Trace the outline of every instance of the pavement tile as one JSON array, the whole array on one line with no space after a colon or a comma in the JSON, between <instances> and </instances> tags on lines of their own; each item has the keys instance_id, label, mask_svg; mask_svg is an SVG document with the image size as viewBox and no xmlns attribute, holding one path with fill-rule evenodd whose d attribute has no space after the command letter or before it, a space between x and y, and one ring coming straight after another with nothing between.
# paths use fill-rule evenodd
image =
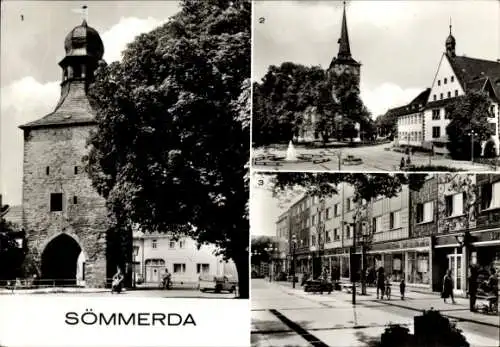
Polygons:
<instances>
[{"instance_id":1,"label":"pavement tile","mask_svg":"<svg viewBox=\"0 0 500 347\"><path fill-rule=\"evenodd\" d=\"M271 335L267 334L251 334L251 347L273 347L277 346L302 347L309 347L313 345L309 343L299 335L295 333L292 332L288 333L276 333Z\"/></svg>"}]
</instances>

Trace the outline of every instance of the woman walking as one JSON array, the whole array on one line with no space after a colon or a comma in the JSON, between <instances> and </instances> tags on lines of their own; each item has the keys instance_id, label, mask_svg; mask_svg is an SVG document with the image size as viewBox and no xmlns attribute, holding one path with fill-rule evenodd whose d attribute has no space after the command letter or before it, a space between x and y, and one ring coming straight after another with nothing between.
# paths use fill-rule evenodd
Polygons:
<instances>
[{"instance_id":1,"label":"woman walking","mask_svg":"<svg viewBox=\"0 0 500 347\"><path fill-rule=\"evenodd\" d=\"M381 294L380 298L383 299L385 294L385 276L384 269L385 268L381 267L378 269L377 280L377 300L379 297L379 292L380 290Z\"/></svg>"},{"instance_id":2,"label":"woman walking","mask_svg":"<svg viewBox=\"0 0 500 347\"><path fill-rule=\"evenodd\" d=\"M451 297L453 305L454 304L456 303L454 299L453 290L453 281L451 275L451 270L448 269L445 276L444 275L443 282L442 297L445 303L446 303L446 298Z\"/></svg>"}]
</instances>

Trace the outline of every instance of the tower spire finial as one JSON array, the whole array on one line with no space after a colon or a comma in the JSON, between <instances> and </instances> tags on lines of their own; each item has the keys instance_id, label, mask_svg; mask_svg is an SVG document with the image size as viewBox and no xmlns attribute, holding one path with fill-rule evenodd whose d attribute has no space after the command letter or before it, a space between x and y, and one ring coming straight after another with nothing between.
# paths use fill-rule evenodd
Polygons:
<instances>
[{"instance_id":1,"label":"tower spire finial","mask_svg":"<svg viewBox=\"0 0 500 347\"><path fill-rule=\"evenodd\" d=\"M450 31L450 35L452 35L452 19L450 16L450 22L449 27Z\"/></svg>"},{"instance_id":2,"label":"tower spire finial","mask_svg":"<svg viewBox=\"0 0 500 347\"><path fill-rule=\"evenodd\" d=\"M338 58L341 59L347 59L351 57L350 47L346 19L346 8L345 6L346 2L344 1L343 15L341 29L341 34L340 38L338 42L340 45L338 53Z\"/></svg>"},{"instance_id":3,"label":"tower spire finial","mask_svg":"<svg viewBox=\"0 0 500 347\"><path fill-rule=\"evenodd\" d=\"M87 5L83 5L82 8L82 21L86 23L88 19L88 9Z\"/></svg>"}]
</instances>

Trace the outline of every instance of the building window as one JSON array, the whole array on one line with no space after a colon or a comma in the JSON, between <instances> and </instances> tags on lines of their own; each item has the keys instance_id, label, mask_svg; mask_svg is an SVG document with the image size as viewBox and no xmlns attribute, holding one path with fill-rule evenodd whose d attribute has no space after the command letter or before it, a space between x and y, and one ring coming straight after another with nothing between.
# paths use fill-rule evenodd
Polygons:
<instances>
[{"instance_id":1,"label":"building window","mask_svg":"<svg viewBox=\"0 0 500 347\"><path fill-rule=\"evenodd\" d=\"M77 204L77 196L73 196L73 204Z\"/></svg>"},{"instance_id":2,"label":"building window","mask_svg":"<svg viewBox=\"0 0 500 347\"><path fill-rule=\"evenodd\" d=\"M444 78L444 84L447 84L447 78Z\"/></svg>"},{"instance_id":3,"label":"building window","mask_svg":"<svg viewBox=\"0 0 500 347\"><path fill-rule=\"evenodd\" d=\"M326 231L326 242L328 243L332 241L331 238L331 231Z\"/></svg>"},{"instance_id":4,"label":"building window","mask_svg":"<svg viewBox=\"0 0 500 347\"><path fill-rule=\"evenodd\" d=\"M437 82L439 87L441 85L441 81L439 80Z\"/></svg>"},{"instance_id":5,"label":"building window","mask_svg":"<svg viewBox=\"0 0 500 347\"><path fill-rule=\"evenodd\" d=\"M439 138L440 136L440 129L442 129L438 126L434 127L432 127L432 130L433 138Z\"/></svg>"},{"instance_id":6,"label":"building window","mask_svg":"<svg viewBox=\"0 0 500 347\"><path fill-rule=\"evenodd\" d=\"M443 93L440 93L440 100L444 99L443 98Z\"/></svg>"},{"instance_id":7,"label":"building window","mask_svg":"<svg viewBox=\"0 0 500 347\"><path fill-rule=\"evenodd\" d=\"M443 118L447 119L451 119L451 117L450 113L448 109L444 109L445 117Z\"/></svg>"},{"instance_id":8,"label":"building window","mask_svg":"<svg viewBox=\"0 0 500 347\"><path fill-rule=\"evenodd\" d=\"M58 211L62 211L62 193L51 193L50 198L50 211L53 212Z\"/></svg>"},{"instance_id":9,"label":"building window","mask_svg":"<svg viewBox=\"0 0 500 347\"><path fill-rule=\"evenodd\" d=\"M314 225L316 224L316 215L313 215L311 220L311 224Z\"/></svg>"},{"instance_id":10,"label":"building window","mask_svg":"<svg viewBox=\"0 0 500 347\"><path fill-rule=\"evenodd\" d=\"M351 198L347 198L346 203L347 212L348 211L352 210L351 209Z\"/></svg>"},{"instance_id":11,"label":"building window","mask_svg":"<svg viewBox=\"0 0 500 347\"><path fill-rule=\"evenodd\" d=\"M488 114L489 118L495 118L495 105L491 105L489 115Z\"/></svg>"},{"instance_id":12,"label":"building window","mask_svg":"<svg viewBox=\"0 0 500 347\"><path fill-rule=\"evenodd\" d=\"M454 76L451 76L450 80L452 81L450 82L454 82Z\"/></svg>"},{"instance_id":13,"label":"building window","mask_svg":"<svg viewBox=\"0 0 500 347\"><path fill-rule=\"evenodd\" d=\"M458 193L453 195L449 195L445 196L445 216L448 217L461 216L464 212L465 208L464 204L466 200L465 193L465 192L461 193Z\"/></svg>"},{"instance_id":14,"label":"building window","mask_svg":"<svg viewBox=\"0 0 500 347\"><path fill-rule=\"evenodd\" d=\"M157 248L157 241L158 240L154 239L152 241L152 248L155 249Z\"/></svg>"},{"instance_id":15,"label":"building window","mask_svg":"<svg viewBox=\"0 0 500 347\"><path fill-rule=\"evenodd\" d=\"M49 175L50 171L50 167L48 166L47 165L45 172L46 170L46 175Z\"/></svg>"},{"instance_id":16,"label":"building window","mask_svg":"<svg viewBox=\"0 0 500 347\"><path fill-rule=\"evenodd\" d=\"M351 233L350 231L351 227L350 225L346 225L346 237L347 239L351 238Z\"/></svg>"},{"instance_id":17,"label":"building window","mask_svg":"<svg viewBox=\"0 0 500 347\"><path fill-rule=\"evenodd\" d=\"M374 217L372 221L373 225L373 231L374 233L383 231L382 230L382 218L380 217Z\"/></svg>"},{"instance_id":18,"label":"building window","mask_svg":"<svg viewBox=\"0 0 500 347\"><path fill-rule=\"evenodd\" d=\"M450 98L451 98L451 91L448 91L447 93L447 97Z\"/></svg>"},{"instance_id":19,"label":"building window","mask_svg":"<svg viewBox=\"0 0 500 347\"><path fill-rule=\"evenodd\" d=\"M436 101L437 100L437 96L435 93L433 96L433 101Z\"/></svg>"},{"instance_id":20,"label":"building window","mask_svg":"<svg viewBox=\"0 0 500 347\"><path fill-rule=\"evenodd\" d=\"M338 228L335 228L333 232L334 233L333 237L334 235L334 241L336 241L340 240L340 236L338 230Z\"/></svg>"},{"instance_id":21,"label":"building window","mask_svg":"<svg viewBox=\"0 0 500 347\"><path fill-rule=\"evenodd\" d=\"M416 219L417 217L417 223L424 223L433 221L433 203L431 200L430 202L422 203L417 204L417 214Z\"/></svg>"},{"instance_id":22,"label":"building window","mask_svg":"<svg viewBox=\"0 0 500 347\"><path fill-rule=\"evenodd\" d=\"M316 236L314 235L312 235L311 240L311 245L316 245Z\"/></svg>"},{"instance_id":23,"label":"building window","mask_svg":"<svg viewBox=\"0 0 500 347\"><path fill-rule=\"evenodd\" d=\"M335 216L339 216L339 205L338 203L334 205L334 214Z\"/></svg>"},{"instance_id":24,"label":"building window","mask_svg":"<svg viewBox=\"0 0 500 347\"><path fill-rule=\"evenodd\" d=\"M197 266L197 274L204 273L209 273L210 266L208 265L210 264L202 264L198 263Z\"/></svg>"},{"instance_id":25,"label":"building window","mask_svg":"<svg viewBox=\"0 0 500 347\"><path fill-rule=\"evenodd\" d=\"M79 167L78 166L74 166L74 173L76 176L79 172Z\"/></svg>"},{"instance_id":26,"label":"building window","mask_svg":"<svg viewBox=\"0 0 500 347\"><path fill-rule=\"evenodd\" d=\"M497 124L495 123L489 123L488 125L490 129L492 137L493 135L494 137L497 133Z\"/></svg>"},{"instance_id":27,"label":"building window","mask_svg":"<svg viewBox=\"0 0 500 347\"><path fill-rule=\"evenodd\" d=\"M440 120L440 109L433 109L432 112L432 120Z\"/></svg>"},{"instance_id":28,"label":"building window","mask_svg":"<svg viewBox=\"0 0 500 347\"><path fill-rule=\"evenodd\" d=\"M455 90L455 97L458 97L458 90Z\"/></svg>"},{"instance_id":29,"label":"building window","mask_svg":"<svg viewBox=\"0 0 500 347\"><path fill-rule=\"evenodd\" d=\"M330 215L331 209L332 208L327 208L326 211L326 219L330 219L331 217L331 213Z\"/></svg>"},{"instance_id":30,"label":"building window","mask_svg":"<svg viewBox=\"0 0 500 347\"><path fill-rule=\"evenodd\" d=\"M395 229L400 228L400 211L395 211L390 213L390 229Z\"/></svg>"},{"instance_id":31,"label":"building window","mask_svg":"<svg viewBox=\"0 0 500 347\"><path fill-rule=\"evenodd\" d=\"M185 248L185 242L186 241L183 240L179 241L179 248L181 248L181 249Z\"/></svg>"},{"instance_id":32,"label":"building window","mask_svg":"<svg viewBox=\"0 0 500 347\"><path fill-rule=\"evenodd\" d=\"M170 241L169 243L169 247L170 249L174 249L175 247L175 241Z\"/></svg>"},{"instance_id":33,"label":"building window","mask_svg":"<svg viewBox=\"0 0 500 347\"><path fill-rule=\"evenodd\" d=\"M186 264L184 263L174 263L173 266L173 272L176 273L185 273L186 271Z\"/></svg>"}]
</instances>

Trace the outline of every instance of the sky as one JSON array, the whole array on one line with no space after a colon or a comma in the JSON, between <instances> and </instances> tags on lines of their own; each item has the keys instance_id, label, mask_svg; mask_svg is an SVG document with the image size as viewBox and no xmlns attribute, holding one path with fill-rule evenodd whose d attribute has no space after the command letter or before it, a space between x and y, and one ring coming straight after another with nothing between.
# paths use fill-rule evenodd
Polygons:
<instances>
[{"instance_id":1,"label":"sky","mask_svg":"<svg viewBox=\"0 0 500 347\"><path fill-rule=\"evenodd\" d=\"M500 1L347 1L347 21L352 57L361 63L361 97L374 117L383 114L390 108L406 104L431 85L441 57L445 49L445 41L449 34L449 25L451 16L453 34L456 40L457 55L493 60L500 59ZM317 65L327 68L338 51L343 6L341 1L266 1L256 1L254 8L254 25L253 80L260 81L270 65L278 65L288 61L308 66Z\"/></svg>"},{"instance_id":2,"label":"sky","mask_svg":"<svg viewBox=\"0 0 500 347\"><path fill-rule=\"evenodd\" d=\"M1 3L1 32L0 81L1 85L0 108L0 191L4 203L15 205L21 204L22 188L23 135L18 126L42 117L54 110L60 94L61 70L57 63L64 57L64 38L76 26L81 24L83 17L79 10L83 4L88 6L87 23L99 32L104 44L104 59L109 63L121 59L121 52L137 35L150 31L164 23L180 9L177 1L63 1L16 1L8 0Z\"/></svg>"}]
</instances>

